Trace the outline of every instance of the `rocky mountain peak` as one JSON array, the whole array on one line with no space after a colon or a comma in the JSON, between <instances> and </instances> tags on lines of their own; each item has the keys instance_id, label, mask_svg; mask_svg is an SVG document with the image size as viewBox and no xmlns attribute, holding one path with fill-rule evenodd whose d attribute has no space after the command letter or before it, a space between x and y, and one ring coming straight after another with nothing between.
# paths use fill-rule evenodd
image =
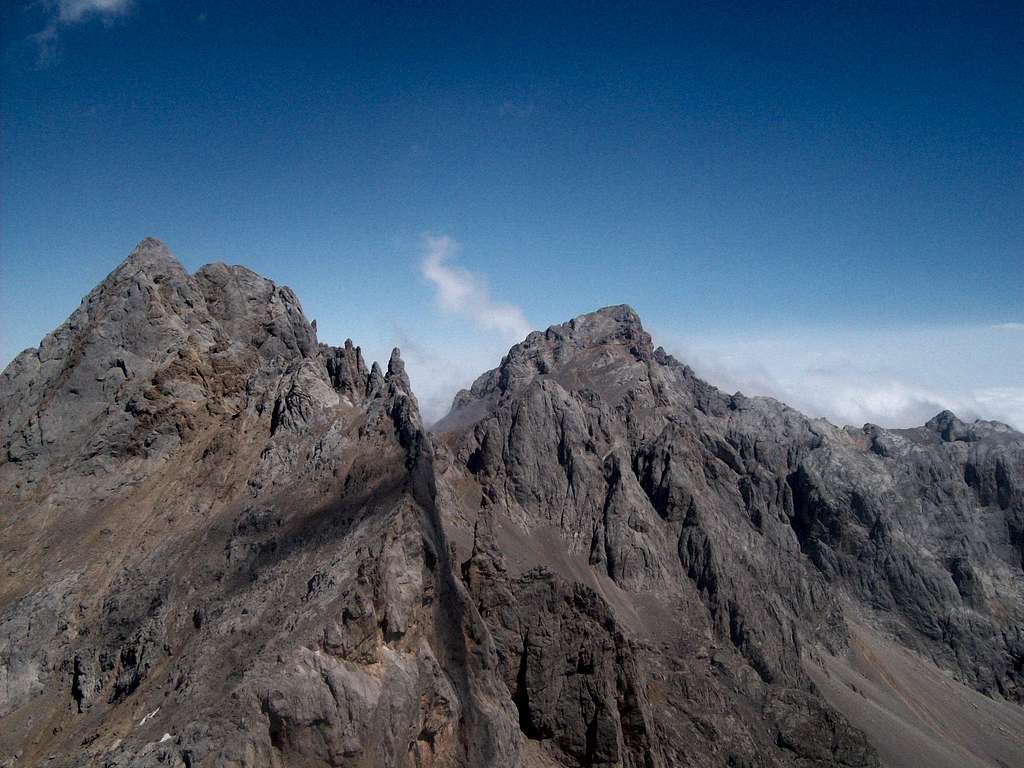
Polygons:
<instances>
[{"instance_id":1,"label":"rocky mountain peak","mask_svg":"<svg viewBox=\"0 0 1024 768\"><path fill-rule=\"evenodd\" d=\"M653 347L650 336L644 329L637 313L627 305L614 305L578 316L564 323L550 326L545 332L533 332L522 342L513 347L502 363L502 368L513 368L533 364L539 373L545 373L551 364L562 364L577 356L606 355L616 359L646 361L653 357Z\"/></svg>"},{"instance_id":2,"label":"rocky mountain peak","mask_svg":"<svg viewBox=\"0 0 1024 768\"><path fill-rule=\"evenodd\" d=\"M111 274L111 277L133 275L142 272L155 277L172 274L185 274L185 270L180 263L160 240L154 237L146 237L140 241Z\"/></svg>"},{"instance_id":3,"label":"rocky mountain peak","mask_svg":"<svg viewBox=\"0 0 1024 768\"><path fill-rule=\"evenodd\" d=\"M936 433L946 442L968 442L973 439L974 427L960 420L952 411L947 409L940 412L925 424L925 428Z\"/></svg>"},{"instance_id":4,"label":"rocky mountain peak","mask_svg":"<svg viewBox=\"0 0 1024 768\"><path fill-rule=\"evenodd\" d=\"M405 364L401 357L400 348L394 347L390 355L387 371L387 378L396 377L406 378Z\"/></svg>"},{"instance_id":5,"label":"rocky mountain peak","mask_svg":"<svg viewBox=\"0 0 1024 768\"><path fill-rule=\"evenodd\" d=\"M144 263L169 262L178 263L167 248L162 241L155 237L147 236L138 242L125 260L127 262Z\"/></svg>"},{"instance_id":6,"label":"rocky mountain peak","mask_svg":"<svg viewBox=\"0 0 1024 768\"><path fill-rule=\"evenodd\" d=\"M400 348L394 347L390 355L384 380L394 391L399 392L408 397L415 400L410 380L406 371L405 364L401 357Z\"/></svg>"},{"instance_id":7,"label":"rocky mountain peak","mask_svg":"<svg viewBox=\"0 0 1024 768\"><path fill-rule=\"evenodd\" d=\"M1024 599L1024 435L994 422L965 423L946 410L915 430L840 430L767 399L724 395L653 345L636 312L626 305L607 307L530 334L457 398L451 414L426 433L399 349L369 369L358 346L320 344L294 293L243 267L212 263L189 275L157 240L147 238L39 348L24 352L0 376L0 516L5 562L0 597L0 765L142 768L189 765L390 765L403 768L523 768L757 766L768 768L878 768L876 749L896 768L912 744L913 760L932 765L1018 765L1024 726ZM987 743L946 740L968 717Z\"/></svg>"},{"instance_id":8,"label":"rocky mountain peak","mask_svg":"<svg viewBox=\"0 0 1024 768\"><path fill-rule=\"evenodd\" d=\"M511 348L498 367L480 376L468 390L462 390L456 395L450 414L438 423L438 429L446 429L472 419L478 410L473 401L490 401L518 390L539 377L552 376L559 371L574 377L578 374L584 375L620 363L629 367L638 366L628 378L642 377L641 370L657 358L650 336L644 329L639 316L630 306L624 304L605 307L576 317L564 323L552 325L545 331L535 331Z\"/></svg>"},{"instance_id":9,"label":"rocky mountain peak","mask_svg":"<svg viewBox=\"0 0 1024 768\"><path fill-rule=\"evenodd\" d=\"M622 304L605 307L576 317L566 323L550 326L545 335L548 339L571 343L581 347L590 347L605 344L643 340L646 335L639 316L629 305ZM649 337L645 340L649 343Z\"/></svg>"},{"instance_id":10,"label":"rocky mountain peak","mask_svg":"<svg viewBox=\"0 0 1024 768\"><path fill-rule=\"evenodd\" d=\"M212 317L225 331L229 339L241 344L257 346L264 357L300 355L307 358L315 354L318 345L315 330L306 318L298 299L290 288L276 284L244 267L227 265L218 262L202 266L195 274L194 280L203 296L207 309Z\"/></svg>"}]
</instances>

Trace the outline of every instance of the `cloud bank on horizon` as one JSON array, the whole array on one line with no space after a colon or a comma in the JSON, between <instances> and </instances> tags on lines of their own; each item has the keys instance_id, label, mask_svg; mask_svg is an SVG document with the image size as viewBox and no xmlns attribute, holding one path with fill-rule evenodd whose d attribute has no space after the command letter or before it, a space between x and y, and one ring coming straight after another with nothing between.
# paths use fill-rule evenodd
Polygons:
<instances>
[{"instance_id":1,"label":"cloud bank on horizon","mask_svg":"<svg viewBox=\"0 0 1024 768\"><path fill-rule=\"evenodd\" d=\"M670 342L665 346L706 380L725 391L773 397L811 416L823 417L836 424L858 426L868 423L897 428L921 425L942 410L950 410L966 421L981 419L1000 421L1024 430L1024 386L979 386L975 383L936 379L933 373L935 361L921 360L902 367L898 359L881 365L877 353L872 354L872 333L847 335L841 343L820 333L786 345L771 337L711 344L691 341ZM895 330L889 336L898 346L900 337L908 344L920 343L921 331ZM924 347L925 359L937 347ZM845 348L841 355L835 352L837 346Z\"/></svg>"},{"instance_id":2,"label":"cloud bank on horizon","mask_svg":"<svg viewBox=\"0 0 1024 768\"><path fill-rule=\"evenodd\" d=\"M674 329L648 328L656 341L712 384L725 391L774 397L811 416L824 417L839 425L877 424L888 427L919 426L943 409L953 411L966 420L994 419L1024 430L1024 386L988 386L962 377L962 369L991 369L1017 345L1024 346L1024 323L1010 321L980 328L958 329L893 329L884 333L869 330L840 332L814 331L785 336L766 332L759 337L708 337L701 333L681 334ZM434 292L434 305L441 313L466 319L482 340L479 348L433 345L419 339L408 329L400 329L401 343L425 418L430 423L444 416L457 390L469 386L475 376L496 365L499 359L486 356L502 342L512 344L522 340L533 329L520 305L492 300L485 277L452 263L460 251L459 242L447 235L424 237L426 251L419 268Z\"/></svg>"}]
</instances>

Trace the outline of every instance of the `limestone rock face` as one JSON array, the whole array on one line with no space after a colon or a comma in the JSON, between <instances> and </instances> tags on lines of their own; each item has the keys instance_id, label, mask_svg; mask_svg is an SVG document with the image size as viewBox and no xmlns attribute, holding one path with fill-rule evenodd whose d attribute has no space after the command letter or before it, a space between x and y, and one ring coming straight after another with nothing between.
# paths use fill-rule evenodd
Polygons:
<instances>
[{"instance_id":1,"label":"limestone rock face","mask_svg":"<svg viewBox=\"0 0 1024 768\"><path fill-rule=\"evenodd\" d=\"M967 425L945 412L917 430L843 429L805 416L771 399L721 394L653 344L629 307L610 307L531 335L455 400L452 412L436 426L440 475L459 499L448 525L450 537L472 543L466 583L498 645L526 735L563 764L590 764L565 744L573 730L550 725L559 677L545 668L545 647L554 646L562 669L572 669L573 659L618 657L620 666L602 676L637 692L622 718L622 697L570 694L573 700L603 701L591 732L608 748L608 764L664 765L871 765L876 758L865 737L818 695L806 672L818 654L846 654L849 621L877 626L964 683L991 696L1021 703L1024 596L1021 531L1024 435L991 421ZM579 613L594 617L596 608L579 609L583 583L606 612L607 637L600 650L574 640ZM535 605L542 572L562 599L555 622L561 642L550 643L538 625L552 608ZM531 670L548 686L533 693ZM590 629L582 634L595 644L603 633Z\"/></svg>"},{"instance_id":2,"label":"limestone rock face","mask_svg":"<svg viewBox=\"0 0 1024 768\"><path fill-rule=\"evenodd\" d=\"M1005 703L1024 699L1024 436L994 422L964 423L945 412L917 430L839 429L767 399L721 394L653 344L630 307L611 307L531 335L457 398L450 414L428 434L397 349L385 368L366 364L358 347L321 344L292 292L237 266L207 265L190 276L157 240L146 239L38 349L25 350L0 376L0 765L129 766L876 766L881 739L844 704L842 714L812 681L852 649L851 626L883 632L935 671Z\"/></svg>"},{"instance_id":3,"label":"limestone rock face","mask_svg":"<svg viewBox=\"0 0 1024 768\"><path fill-rule=\"evenodd\" d=\"M62 765L458 765L517 764L520 738L513 704L504 694L488 635L473 634L479 620L451 563L433 484L432 449L397 351L386 374L366 368L358 347L319 345L293 293L238 267L209 265L190 277L158 242L146 239L83 303L67 323L12 363L0 378L4 455L0 468L4 567L0 603L0 755L4 765L34 765L54 754Z\"/></svg>"}]
</instances>

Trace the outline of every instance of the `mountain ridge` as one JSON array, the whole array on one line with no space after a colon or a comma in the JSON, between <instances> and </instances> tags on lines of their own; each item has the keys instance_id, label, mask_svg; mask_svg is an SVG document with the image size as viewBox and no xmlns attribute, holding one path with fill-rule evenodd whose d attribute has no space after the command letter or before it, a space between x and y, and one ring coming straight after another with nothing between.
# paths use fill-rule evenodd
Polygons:
<instances>
[{"instance_id":1,"label":"mountain ridge","mask_svg":"<svg viewBox=\"0 0 1024 768\"><path fill-rule=\"evenodd\" d=\"M630 765L903 765L880 729L899 727L937 764L1014 765L1023 745L1000 731L960 743L909 716L866 680L868 649L893 641L917 676L955 676L949 706L973 707L976 689L1000 707L995 722L1020 723L1024 637L1024 436L997 421L966 424L947 411L910 430L834 426L770 399L723 394L654 344L630 306L613 305L530 334L453 401L450 413L427 431L397 347L386 366L366 366L359 346L321 344L294 294L245 269L213 263L188 274L160 242L147 237L41 345L21 353L0 376L0 481L6 569L0 594L0 755L7 765L32 764L53 753L60 765ZM849 691L871 691L872 720ZM917 690L893 667L903 691Z\"/></svg>"}]
</instances>

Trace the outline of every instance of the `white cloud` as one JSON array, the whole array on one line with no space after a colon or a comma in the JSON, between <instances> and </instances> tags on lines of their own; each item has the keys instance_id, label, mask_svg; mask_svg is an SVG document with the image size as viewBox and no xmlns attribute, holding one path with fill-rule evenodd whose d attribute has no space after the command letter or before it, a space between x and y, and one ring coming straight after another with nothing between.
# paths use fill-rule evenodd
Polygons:
<instances>
[{"instance_id":1,"label":"white cloud","mask_svg":"<svg viewBox=\"0 0 1024 768\"><path fill-rule=\"evenodd\" d=\"M945 408L966 420L993 419L1024 430L1024 391L1020 360L1007 346L1007 337L991 327L976 329L942 330L895 329L888 332L810 332L787 337L727 337L715 339L654 334L678 358L693 367L697 374L725 391L774 397L809 415L827 417L832 423L858 425L870 422L889 427L918 426Z\"/></svg>"},{"instance_id":2,"label":"white cloud","mask_svg":"<svg viewBox=\"0 0 1024 768\"><path fill-rule=\"evenodd\" d=\"M988 326L807 329L793 332L695 327L682 334L673 329L650 328L655 344L662 344L703 378L725 391L773 397L809 415L856 426L869 422L893 428L919 426L945 408L968 421L978 418L1001 421L1024 431L1024 360L1017 331L1024 330L1024 323L1009 323ZM455 341L416 343L420 331L407 328L401 344L426 421L432 422L444 415L456 390L469 385L476 376L500 362L500 342L512 343L522 339L532 330L519 306L493 301L483 278L454 263L460 245L447 235L424 238L426 253L420 264L422 274L434 289L434 302L443 313L470 319L472 328L489 332Z\"/></svg>"},{"instance_id":3,"label":"white cloud","mask_svg":"<svg viewBox=\"0 0 1024 768\"><path fill-rule=\"evenodd\" d=\"M1001 415L1001 420L1020 430L1024 430L1024 387L993 387L976 390L974 396L979 406L979 411L983 414L993 413Z\"/></svg>"},{"instance_id":4,"label":"white cloud","mask_svg":"<svg viewBox=\"0 0 1024 768\"><path fill-rule=\"evenodd\" d=\"M80 23L93 18L110 21L127 13L132 7L134 0L45 0L43 5L50 19L44 28L29 37L37 47L39 64L43 66L50 64L56 57L60 30L65 27Z\"/></svg>"},{"instance_id":5,"label":"white cloud","mask_svg":"<svg viewBox=\"0 0 1024 768\"><path fill-rule=\"evenodd\" d=\"M436 304L443 312L469 318L478 328L499 333L504 340L514 342L522 339L532 330L521 308L512 304L494 301L484 280L467 270L451 263L459 251L459 245L454 239L446 235L436 236L425 236L426 254L420 264L422 274L434 288Z\"/></svg>"},{"instance_id":6,"label":"white cloud","mask_svg":"<svg viewBox=\"0 0 1024 768\"><path fill-rule=\"evenodd\" d=\"M56 55L57 37L57 27L56 23L51 23L38 32L31 35L29 39L34 43L37 49L38 62L42 67L52 62Z\"/></svg>"},{"instance_id":7,"label":"white cloud","mask_svg":"<svg viewBox=\"0 0 1024 768\"><path fill-rule=\"evenodd\" d=\"M104 17L108 18L125 14L130 7L132 0L58 0L56 6L57 18L61 23L68 24L76 23L91 16Z\"/></svg>"},{"instance_id":8,"label":"white cloud","mask_svg":"<svg viewBox=\"0 0 1024 768\"><path fill-rule=\"evenodd\" d=\"M495 340L490 345L456 340L441 344L434 342L422 343L416 339L413 331L396 323L391 326L395 345L400 347L402 356L425 423L431 425L448 413L456 392L469 387L478 376L497 365L506 349L500 341Z\"/></svg>"}]
</instances>

